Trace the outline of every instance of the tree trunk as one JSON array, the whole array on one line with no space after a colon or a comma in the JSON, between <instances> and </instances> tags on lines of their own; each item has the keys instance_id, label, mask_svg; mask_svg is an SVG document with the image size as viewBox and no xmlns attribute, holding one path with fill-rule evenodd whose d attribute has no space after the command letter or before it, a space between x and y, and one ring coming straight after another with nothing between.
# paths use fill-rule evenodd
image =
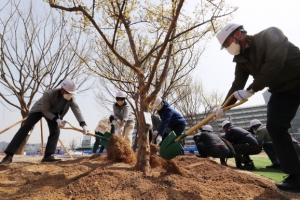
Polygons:
<instances>
[{"instance_id":1,"label":"tree trunk","mask_svg":"<svg viewBox=\"0 0 300 200\"><path fill-rule=\"evenodd\" d=\"M136 132L136 135L133 146L132 147L133 151L136 152L137 147L138 143L138 132Z\"/></svg>"}]
</instances>

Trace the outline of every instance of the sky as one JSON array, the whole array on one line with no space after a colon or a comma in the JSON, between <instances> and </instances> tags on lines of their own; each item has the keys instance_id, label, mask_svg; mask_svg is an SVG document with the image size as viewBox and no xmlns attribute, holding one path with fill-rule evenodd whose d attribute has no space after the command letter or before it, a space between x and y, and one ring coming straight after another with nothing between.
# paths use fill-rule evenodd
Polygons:
<instances>
[{"instance_id":1,"label":"sky","mask_svg":"<svg viewBox=\"0 0 300 200\"><path fill-rule=\"evenodd\" d=\"M280 28L290 41L297 46L300 46L300 28L299 24L300 14L299 10L300 4L300 0L226 0L227 3L239 7L231 22L243 25L249 35L255 34L269 27L274 26ZM194 73L195 77L200 78L206 91L217 91L226 95L231 85L234 78L234 73L235 65L232 61L233 57L225 50L220 51L220 45L217 39L213 38L208 44L206 50L200 59L200 61ZM98 122L102 117L111 115L108 111L100 109L95 101L93 90L87 93L75 95L89 129L93 134ZM6 128L21 119L20 111L16 110L9 111L0 104L0 131ZM71 140L74 139L79 143L83 136L80 132L61 130L60 138L66 146L69 146ZM243 106L263 105L264 101L261 91L252 96ZM15 134L19 127L17 126L0 135L0 142L3 141L9 142ZM41 134L39 123L38 123L29 140L29 143L40 143L41 139L40 132ZM81 128L70 110L64 118L68 121L74 126ZM46 121L43 120L44 141L46 142L49 134ZM246 85L246 87L254 80L250 77Z\"/></svg>"}]
</instances>

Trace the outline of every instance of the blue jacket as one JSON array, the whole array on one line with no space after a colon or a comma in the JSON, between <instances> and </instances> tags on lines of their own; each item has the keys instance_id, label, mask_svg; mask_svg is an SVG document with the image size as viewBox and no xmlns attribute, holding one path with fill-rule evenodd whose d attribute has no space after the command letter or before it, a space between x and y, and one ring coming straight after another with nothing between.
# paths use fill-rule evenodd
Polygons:
<instances>
[{"instance_id":1,"label":"blue jacket","mask_svg":"<svg viewBox=\"0 0 300 200\"><path fill-rule=\"evenodd\" d=\"M163 104L164 104L161 110L158 111L158 113L161 119L161 125L159 130L159 134L162 136L163 135L166 128L167 127L169 127L172 131L174 127L179 126L186 126L186 122L182 115L177 111L170 106L167 102L163 100Z\"/></svg>"}]
</instances>

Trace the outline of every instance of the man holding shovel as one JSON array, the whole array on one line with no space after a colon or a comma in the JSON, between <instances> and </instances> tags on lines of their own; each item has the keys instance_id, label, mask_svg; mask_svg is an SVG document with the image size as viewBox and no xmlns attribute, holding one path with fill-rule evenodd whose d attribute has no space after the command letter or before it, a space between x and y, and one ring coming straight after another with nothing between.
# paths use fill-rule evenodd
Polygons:
<instances>
[{"instance_id":1,"label":"man holding shovel","mask_svg":"<svg viewBox=\"0 0 300 200\"><path fill-rule=\"evenodd\" d=\"M1 164L10 164L15 153L26 137L29 132L40 119L44 117L48 124L50 135L49 135L44 157L41 162L46 163L58 162L62 159L56 159L52 156L55 152L60 133L60 127L65 126L62 122L63 118L70 108L74 114L79 123L82 128L82 133L86 134L88 129L85 122L78 105L75 100L74 95L76 92L76 86L73 80L69 79L65 79L61 84L61 88L57 89L51 89L45 92L41 98L33 105L27 118L12 140L9 144L5 151L6 155L0 163Z\"/></svg>"},{"instance_id":2,"label":"man holding shovel","mask_svg":"<svg viewBox=\"0 0 300 200\"><path fill-rule=\"evenodd\" d=\"M288 131L291 126L290 123L294 117L300 104L300 49L291 43L281 30L275 27L268 28L252 36L247 35L242 25L236 24L228 24L216 35L221 45L221 49L226 48L229 54L234 55L233 61L236 63L235 74L235 78L226 98L234 93L235 98L229 104L234 104L237 100L241 100L249 98L256 92L268 87L272 94L268 103L267 114L267 128L272 140L280 163L284 173L290 175L282 182L275 185L280 189L300 192L300 162ZM250 74L254 79L247 89L244 89L246 83ZM220 117L224 114L222 108L216 108L216 117Z\"/></svg>"}]
</instances>

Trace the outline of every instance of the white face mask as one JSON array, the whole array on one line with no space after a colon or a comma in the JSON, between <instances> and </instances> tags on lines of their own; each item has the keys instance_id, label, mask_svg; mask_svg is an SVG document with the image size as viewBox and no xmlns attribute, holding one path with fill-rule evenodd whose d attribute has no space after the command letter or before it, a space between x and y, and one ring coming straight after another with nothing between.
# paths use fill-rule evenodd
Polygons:
<instances>
[{"instance_id":1,"label":"white face mask","mask_svg":"<svg viewBox=\"0 0 300 200\"><path fill-rule=\"evenodd\" d=\"M240 45L235 43L236 42L232 42L228 48L226 48L229 54L233 55L237 55L240 54Z\"/></svg>"},{"instance_id":2,"label":"white face mask","mask_svg":"<svg viewBox=\"0 0 300 200\"><path fill-rule=\"evenodd\" d=\"M73 94L64 94L63 97L67 100L69 101L69 99L70 101L73 96Z\"/></svg>"}]
</instances>

